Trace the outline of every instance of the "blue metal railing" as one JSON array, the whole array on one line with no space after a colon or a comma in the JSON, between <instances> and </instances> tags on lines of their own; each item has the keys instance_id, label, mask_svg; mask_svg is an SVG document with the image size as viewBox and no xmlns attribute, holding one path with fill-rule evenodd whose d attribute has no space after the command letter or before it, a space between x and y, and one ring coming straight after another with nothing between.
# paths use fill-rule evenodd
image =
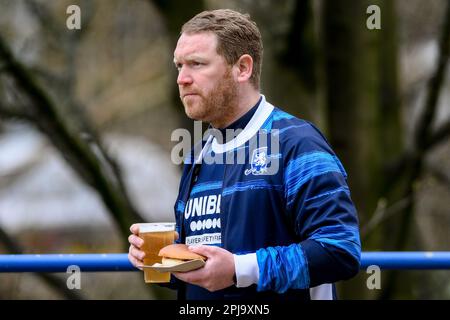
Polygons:
<instances>
[{"instance_id":1,"label":"blue metal railing","mask_svg":"<svg viewBox=\"0 0 450 320\"><path fill-rule=\"evenodd\" d=\"M450 269L450 251L437 251L433 252L363 252L361 258L361 269L365 269L371 265L376 265L383 269L412 270L437 270Z\"/></svg>"},{"instance_id":2,"label":"blue metal railing","mask_svg":"<svg viewBox=\"0 0 450 320\"><path fill-rule=\"evenodd\" d=\"M66 272L68 267L72 265L76 265L83 271L89 272L110 271L130 271L139 270L132 266L128 259L127 254L16 254L14 255L0 255L0 272Z\"/></svg>"},{"instance_id":3,"label":"blue metal railing","mask_svg":"<svg viewBox=\"0 0 450 320\"><path fill-rule=\"evenodd\" d=\"M134 268L129 261L125 252L121 254L28 254L6 255L0 255L0 272L67 272L68 267L72 265L78 266L81 271L88 272L113 271L136 271L139 269ZM423 270L450 269L450 251L448 252L363 252L361 258L361 269L365 269L371 265L375 265L382 269Z\"/></svg>"}]
</instances>

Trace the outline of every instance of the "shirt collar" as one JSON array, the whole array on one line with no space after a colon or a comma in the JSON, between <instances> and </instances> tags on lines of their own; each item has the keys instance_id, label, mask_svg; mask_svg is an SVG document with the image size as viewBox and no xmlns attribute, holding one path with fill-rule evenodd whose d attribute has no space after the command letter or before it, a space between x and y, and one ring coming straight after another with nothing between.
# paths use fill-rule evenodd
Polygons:
<instances>
[{"instance_id":1,"label":"shirt collar","mask_svg":"<svg viewBox=\"0 0 450 320\"><path fill-rule=\"evenodd\" d=\"M219 129L218 129L221 133L224 138L226 138L226 130L233 130L244 129L251 119L255 113L262 99L262 95L256 104L246 113L241 117L225 128Z\"/></svg>"}]
</instances>

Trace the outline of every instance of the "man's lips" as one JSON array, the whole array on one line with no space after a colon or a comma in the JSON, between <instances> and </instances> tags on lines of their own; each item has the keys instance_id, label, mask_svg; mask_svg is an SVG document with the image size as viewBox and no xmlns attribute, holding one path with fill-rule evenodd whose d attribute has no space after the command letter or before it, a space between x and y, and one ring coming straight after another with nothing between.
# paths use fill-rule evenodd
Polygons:
<instances>
[{"instance_id":1,"label":"man's lips","mask_svg":"<svg viewBox=\"0 0 450 320\"><path fill-rule=\"evenodd\" d=\"M184 98L190 96L199 95L196 93L184 93L186 94L182 94L182 98Z\"/></svg>"}]
</instances>

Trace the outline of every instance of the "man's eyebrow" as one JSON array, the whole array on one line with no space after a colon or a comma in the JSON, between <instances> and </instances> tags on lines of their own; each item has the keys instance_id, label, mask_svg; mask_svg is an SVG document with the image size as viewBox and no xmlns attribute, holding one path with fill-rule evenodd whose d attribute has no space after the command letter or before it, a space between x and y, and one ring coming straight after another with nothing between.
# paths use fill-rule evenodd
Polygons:
<instances>
[{"instance_id":1,"label":"man's eyebrow","mask_svg":"<svg viewBox=\"0 0 450 320\"><path fill-rule=\"evenodd\" d=\"M201 61L202 62L206 61L206 59L200 56L196 55L190 55L180 60L183 60L187 62L197 61ZM180 63L175 57L173 61L176 66L179 62Z\"/></svg>"}]
</instances>

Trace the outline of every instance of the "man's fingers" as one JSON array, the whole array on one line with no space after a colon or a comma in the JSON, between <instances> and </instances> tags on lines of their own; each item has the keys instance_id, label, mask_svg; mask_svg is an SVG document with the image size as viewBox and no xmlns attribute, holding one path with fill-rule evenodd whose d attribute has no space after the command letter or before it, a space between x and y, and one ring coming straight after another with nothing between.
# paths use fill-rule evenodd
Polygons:
<instances>
[{"instance_id":1,"label":"man's fingers","mask_svg":"<svg viewBox=\"0 0 450 320\"><path fill-rule=\"evenodd\" d=\"M132 245L131 245L129 249L129 254L131 255L138 260L140 260L142 262L145 256L145 252L142 251Z\"/></svg>"},{"instance_id":2,"label":"man's fingers","mask_svg":"<svg viewBox=\"0 0 450 320\"><path fill-rule=\"evenodd\" d=\"M142 271L143 269L143 263L134 258L131 254L128 254L128 258L132 265L134 266Z\"/></svg>"},{"instance_id":3,"label":"man's fingers","mask_svg":"<svg viewBox=\"0 0 450 320\"><path fill-rule=\"evenodd\" d=\"M197 246L189 246L189 250L191 250L191 251L204 256L208 258L212 256L217 250L217 248L213 246L201 245Z\"/></svg>"},{"instance_id":4,"label":"man's fingers","mask_svg":"<svg viewBox=\"0 0 450 320\"><path fill-rule=\"evenodd\" d=\"M180 280L186 282L185 276L184 276L182 272L172 272L172 275L179 279Z\"/></svg>"},{"instance_id":5,"label":"man's fingers","mask_svg":"<svg viewBox=\"0 0 450 320\"><path fill-rule=\"evenodd\" d=\"M182 281L194 284L198 284L199 282L203 277L202 270L200 269L196 269L198 270L195 270L187 272L173 272L172 274L180 280L182 280Z\"/></svg>"},{"instance_id":6,"label":"man's fingers","mask_svg":"<svg viewBox=\"0 0 450 320\"><path fill-rule=\"evenodd\" d=\"M134 245L135 247L140 248L141 248L144 243L143 239L135 235L130 235L128 238L129 243Z\"/></svg>"},{"instance_id":7,"label":"man's fingers","mask_svg":"<svg viewBox=\"0 0 450 320\"><path fill-rule=\"evenodd\" d=\"M130 227L130 232L137 236L139 235L139 224L132 224ZM174 240L177 240L179 237L179 235L177 231L174 231ZM130 239L129 241L131 242Z\"/></svg>"},{"instance_id":8,"label":"man's fingers","mask_svg":"<svg viewBox=\"0 0 450 320\"><path fill-rule=\"evenodd\" d=\"M129 249L128 258L131 263L137 268L140 268L138 269L143 270L142 268L143 264L143 260L142 262L137 256L139 250L137 250L134 246L130 245Z\"/></svg>"},{"instance_id":9,"label":"man's fingers","mask_svg":"<svg viewBox=\"0 0 450 320\"><path fill-rule=\"evenodd\" d=\"M133 234L138 235L139 233L139 224L133 224L130 226L130 230Z\"/></svg>"}]
</instances>

